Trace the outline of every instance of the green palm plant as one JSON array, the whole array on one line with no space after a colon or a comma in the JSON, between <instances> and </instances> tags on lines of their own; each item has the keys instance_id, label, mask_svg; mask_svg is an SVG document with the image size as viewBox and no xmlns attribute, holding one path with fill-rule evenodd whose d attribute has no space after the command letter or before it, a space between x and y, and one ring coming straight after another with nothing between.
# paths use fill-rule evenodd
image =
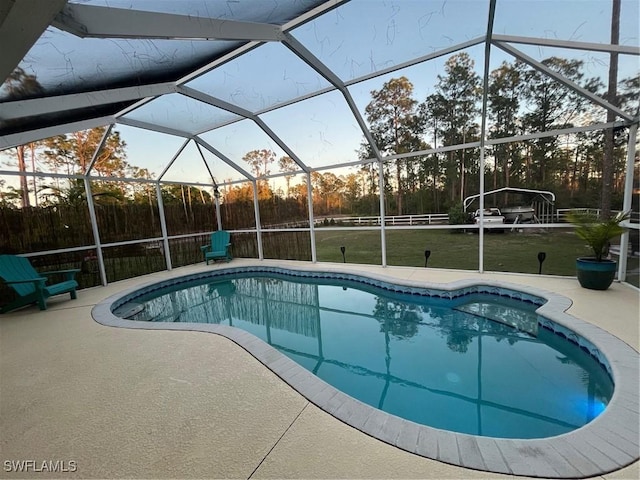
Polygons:
<instances>
[{"instance_id":1,"label":"green palm plant","mask_svg":"<svg viewBox=\"0 0 640 480\"><path fill-rule=\"evenodd\" d=\"M575 213L569 216L570 222L576 226L575 231L579 238L587 242L592 251L597 262L601 262L608 255L610 240L624 233L626 229L620 225L624 221L630 218L630 212L620 212L614 216L606 220L600 220L597 215L590 213Z\"/></svg>"}]
</instances>

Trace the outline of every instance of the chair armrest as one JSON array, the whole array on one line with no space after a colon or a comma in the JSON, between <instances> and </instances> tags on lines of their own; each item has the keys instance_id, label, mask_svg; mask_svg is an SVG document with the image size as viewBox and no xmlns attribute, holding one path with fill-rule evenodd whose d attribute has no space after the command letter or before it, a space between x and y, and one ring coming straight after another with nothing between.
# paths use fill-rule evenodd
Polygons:
<instances>
[{"instance_id":1,"label":"chair armrest","mask_svg":"<svg viewBox=\"0 0 640 480\"><path fill-rule=\"evenodd\" d=\"M78 269L67 269L69 270L49 271L37 272L43 275L61 274L72 273L78 273L82 270Z\"/></svg>"},{"instance_id":2,"label":"chair armrest","mask_svg":"<svg viewBox=\"0 0 640 480\"><path fill-rule=\"evenodd\" d=\"M4 282L9 286L13 285L29 283L33 285L39 296L44 289L46 284L46 278L42 277L37 277L37 278L17 280L9 281Z\"/></svg>"},{"instance_id":3,"label":"chair armrest","mask_svg":"<svg viewBox=\"0 0 640 480\"><path fill-rule=\"evenodd\" d=\"M201 251L204 252L210 248L210 245L205 245L200 247Z\"/></svg>"},{"instance_id":4,"label":"chair armrest","mask_svg":"<svg viewBox=\"0 0 640 480\"><path fill-rule=\"evenodd\" d=\"M66 269L68 270L50 271L38 272L39 274L47 276L57 274L63 274L67 280L71 280L74 279L76 273L80 272L82 270L78 269Z\"/></svg>"},{"instance_id":5,"label":"chair armrest","mask_svg":"<svg viewBox=\"0 0 640 480\"><path fill-rule=\"evenodd\" d=\"M4 282L8 285L14 284L31 283L42 283L46 282L46 278L42 277L36 277L38 278L26 279L18 280L6 281Z\"/></svg>"}]
</instances>

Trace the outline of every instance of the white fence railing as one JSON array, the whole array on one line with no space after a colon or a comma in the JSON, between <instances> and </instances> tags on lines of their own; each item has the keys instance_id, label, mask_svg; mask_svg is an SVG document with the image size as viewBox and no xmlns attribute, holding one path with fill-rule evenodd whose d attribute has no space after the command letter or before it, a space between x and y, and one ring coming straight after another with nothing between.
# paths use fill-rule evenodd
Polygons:
<instances>
[{"instance_id":1,"label":"white fence railing","mask_svg":"<svg viewBox=\"0 0 640 480\"><path fill-rule=\"evenodd\" d=\"M566 208L562 209L557 209L555 215L555 222L568 222L568 218L567 218L570 213L583 213L597 215L595 216L600 216L601 210L593 208ZM632 211L630 221L632 223L640 223L640 212ZM617 210L611 210L612 216L620 212Z\"/></svg>"},{"instance_id":2,"label":"white fence railing","mask_svg":"<svg viewBox=\"0 0 640 480\"><path fill-rule=\"evenodd\" d=\"M445 213L433 213L431 214L418 214L389 216L385 216L385 226L407 226L430 225L445 225L449 223L449 216ZM331 226L380 226L381 222L381 216L345 216L338 215L334 216L322 216L314 218L314 227ZM599 215L601 210L592 208L565 208L563 209L557 209L555 212L537 216L537 223L549 224L552 223L569 223L568 216L572 212L576 213L581 212ZM262 227L266 229L286 228L308 228L308 221L297 221L292 222L273 224L263 224ZM630 223L640 223L640 212L632 212ZM613 215L619 212L612 211Z\"/></svg>"},{"instance_id":3,"label":"white fence railing","mask_svg":"<svg viewBox=\"0 0 640 480\"><path fill-rule=\"evenodd\" d=\"M385 216L385 226L406 226L421 225L444 224L448 224L449 215L445 213L443 214L419 214L411 215ZM350 217L336 216L334 217L316 217L314 220L314 225L317 226L327 225L329 222L333 225L338 224L360 226L381 225L381 216L364 216Z\"/></svg>"}]
</instances>

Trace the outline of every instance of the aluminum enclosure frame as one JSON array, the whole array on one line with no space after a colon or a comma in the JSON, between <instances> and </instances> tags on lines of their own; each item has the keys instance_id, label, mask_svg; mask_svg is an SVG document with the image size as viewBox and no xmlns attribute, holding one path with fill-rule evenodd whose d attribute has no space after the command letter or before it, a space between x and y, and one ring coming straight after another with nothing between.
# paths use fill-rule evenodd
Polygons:
<instances>
[{"instance_id":1,"label":"aluminum enclosure frame","mask_svg":"<svg viewBox=\"0 0 640 480\"><path fill-rule=\"evenodd\" d=\"M514 43L640 56L640 47L600 44L492 34L496 0L488 0L489 6L486 35L460 43L374 73L345 82L288 32L294 28L343 4L346 0L330 0L279 28L267 24L212 20L210 25L194 32L193 21L180 15L136 13L147 19L153 18L163 25L172 26L172 39L185 35L207 38L215 30L215 37L248 40L244 45L177 81L0 103L0 118L9 119L63 112L69 109L131 101L135 103L112 116L102 116L54 126L18 132L0 137L0 151L48 137L101 126L109 126L84 175L54 175L63 178L83 179L94 238L94 245L25 254L31 256L95 249L97 253L101 283L107 285L102 249L107 247L152 241L163 241L167 270L172 268L169 247L169 239L197 236L211 232L174 236L167 235L163 204L159 194L162 183L181 183L213 188L240 182L253 184L255 229L235 231L256 233L259 259L263 260L262 231L257 193L257 181L282 176L277 174L256 178L201 137L204 132L193 133L128 118L128 114L160 95L176 93L227 111L253 122L293 159L307 179L307 193L309 227L301 230L310 232L312 261L317 262L311 180L311 172L372 163L381 171L385 163L398 159L467 148L480 148L480 171L484 171L485 147L491 145L588 131L622 128L628 129L624 209L630 209L632 190L638 116L631 115L558 74L515 48ZM374 78L482 43L485 47L482 108L480 141L397 155L382 156L347 87ZM564 85L588 100L616 114L623 120L611 123L569 128L491 140L486 137L486 119L489 58L492 45L497 47ZM280 42L327 81L332 86L256 112L241 108L184 84L255 48L265 42ZM314 168L307 165L300 156L283 141L260 116L264 113L296 103L334 90L341 94L375 156L371 159ZM101 244L91 192L91 180L120 180L153 183L158 194L158 205L161 221L162 237L158 238ZM109 131L117 123L184 138L184 142L157 179L106 178L92 175L92 168ZM136 24L125 12L110 8L71 4L59 0L48 11L48 22L81 36L114 37L136 37ZM189 141L195 143L211 176L211 183L171 182L162 179ZM246 179L218 184L199 147L204 148L241 174ZM0 66L6 69L14 57L21 57L26 43L36 43L39 28L34 21L32 29L19 36L21 40ZM380 226L382 266L387 266L386 252L385 213L384 196L380 195ZM618 278L623 281L626 277L627 248L621 248ZM147 26L144 35L160 39L165 33L151 22L142 23ZM479 272L483 272L483 218L481 214L479 233ZM52 173L0 171L0 175L52 177ZM482 213L485 190L484 176L480 175L480 200ZM12 13L26 22L28 15L17 8ZM384 192L384 175L379 175L379 191ZM623 235L621 247L627 247L629 233ZM6 24L1 24L0 37L8 31ZM624 226L637 230L640 226L628 223ZM419 228L433 229L450 227L427 226ZM269 229L270 233L292 229ZM110 13L105 20L100 13ZM552 228L558 225L544 225Z\"/></svg>"}]
</instances>

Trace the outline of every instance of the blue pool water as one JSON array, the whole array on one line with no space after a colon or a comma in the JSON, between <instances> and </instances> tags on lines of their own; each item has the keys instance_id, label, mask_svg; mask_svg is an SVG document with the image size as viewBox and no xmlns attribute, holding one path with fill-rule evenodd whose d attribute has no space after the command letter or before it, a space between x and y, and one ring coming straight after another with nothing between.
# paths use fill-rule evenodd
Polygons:
<instances>
[{"instance_id":1,"label":"blue pool water","mask_svg":"<svg viewBox=\"0 0 640 480\"><path fill-rule=\"evenodd\" d=\"M508 438L539 438L557 435L582 427L604 410L613 392L613 383L601 364L577 345L538 324L535 304L490 294L467 294L451 299L392 292L373 286L342 279L302 278L270 273L249 274L238 273L176 285L129 297L127 302L117 306L113 314L137 321L212 323L230 325L252 333L341 391L383 411L432 427L469 434Z\"/></svg>"}]
</instances>

